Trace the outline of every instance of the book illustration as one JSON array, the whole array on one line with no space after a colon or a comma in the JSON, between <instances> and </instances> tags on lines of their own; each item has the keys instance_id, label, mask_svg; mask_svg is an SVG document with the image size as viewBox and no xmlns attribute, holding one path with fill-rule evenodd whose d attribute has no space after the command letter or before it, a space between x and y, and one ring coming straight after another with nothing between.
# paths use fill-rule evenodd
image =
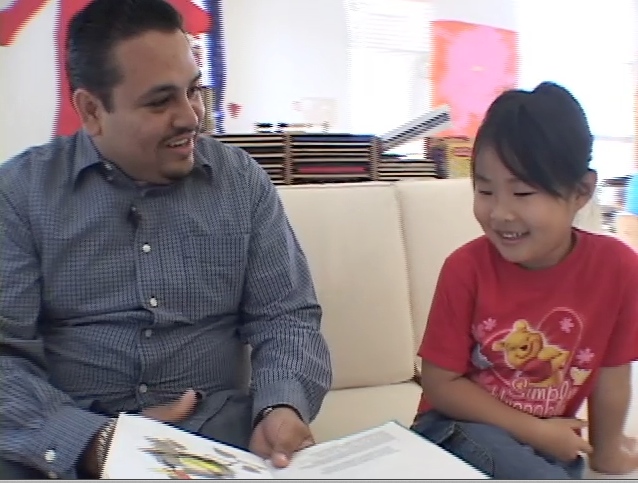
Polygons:
<instances>
[{"instance_id":1,"label":"book illustration","mask_svg":"<svg viewBox=\"0 0 638 483\"><path fill-rule=\"evenodd\" d=\"M243 472L259 474L262 469L234 455L218 448L213 448L213 454L201 454L191 451L183 444L171 438L160 438L148 436L144 438L150 443L149 447L141 448L141 451L154 457L161 466L154 471L165 475L172 479L234 479L238 477L237 466Z\"/></svg>"},{"instance_id":2,"label":"book illustration","mask_svg":"<svg viewBox=\"0 0 638 483\"><path fill-rule=\"evenodd\" d=\"M272 463L244 450L142 416L122 413L119 417L109 448L101 479L147 480L170 479L178 480L197 479L223 480L278 479L302 480L313 479L347 480L372 479L486 479L485 475L452 455L397 423L391 422L334 440L317 444L296 453L287 468L275 468ZM433 464L423 464L426 460Z\"/></svg>"},{"instance_id":3,"label":"book illustration","mask_svg":"<svg viewBox=\"0 0 638 483\"><path fill-rule=\"evenodd\" d=\"M272 479L270 469L264 460L248 452L179 428L138 415L120 414L115 429L104 467L101 479Z\"/></svg>"}]
</instances>

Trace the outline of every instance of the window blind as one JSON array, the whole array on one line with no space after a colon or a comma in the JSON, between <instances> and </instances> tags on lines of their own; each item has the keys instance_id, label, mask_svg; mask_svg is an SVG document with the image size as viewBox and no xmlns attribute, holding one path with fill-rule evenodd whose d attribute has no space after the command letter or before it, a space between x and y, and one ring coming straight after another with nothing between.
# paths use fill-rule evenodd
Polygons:
<instances>
[{"instance_id":1,"label":"window blind","mask_svg":"<svg viewBox=\"0 0 638 483\"><path fill-rule=\"evenodd\" d=\"M592 167L597 170L601 179L628 175L635 171L634 146L636 134L635 95L637 82L635 60L637 29L636 1L632 0L615 0L611 2L585 2L578 0L519 0L517 5L519 22L521 71L520 85L524 88L531 88L543 80L551 80L563 85L577 97L586 112L595 139Z\"/></svg>"},{"instance_id":2,"label":"window blind","mask_svg":"<svg viewBox=\"0 0 638 483\"><path fill-rule=\"evenodd\" d=\"M351 131L355 133L381 134L406 122L426 112L431 109L429 65L431 39L430 27L433 16L432 5L426 0L344 0L347 21L349 52L349 108ZM408 143L395 151L406 153L422 153L422 142Z\"/></svg>"}]
</instances>

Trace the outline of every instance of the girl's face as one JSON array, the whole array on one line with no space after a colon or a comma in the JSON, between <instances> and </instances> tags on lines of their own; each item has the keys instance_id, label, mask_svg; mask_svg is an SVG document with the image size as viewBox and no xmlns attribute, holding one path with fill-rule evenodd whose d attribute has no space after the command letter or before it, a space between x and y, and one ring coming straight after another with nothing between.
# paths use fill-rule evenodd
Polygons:
<instances>
[{"instance_id":1,"label":"girl's face","mask_svg":"<svg viewBox=\"0 0 638 483\"><path fill-rule=\"evenodd\" d=\"M474 162L474 214L486 235L506 260L530 269L540 269L552 266L560 262L572 249L572 225L575 215L589 201L589 196L574 193L565 198L558 198L533 188L517 179L505 166L493 150L486 148L479 151ZM592 173L588 182L592 181L592 192L596 175Z\"/></svg>"}]
</instances>

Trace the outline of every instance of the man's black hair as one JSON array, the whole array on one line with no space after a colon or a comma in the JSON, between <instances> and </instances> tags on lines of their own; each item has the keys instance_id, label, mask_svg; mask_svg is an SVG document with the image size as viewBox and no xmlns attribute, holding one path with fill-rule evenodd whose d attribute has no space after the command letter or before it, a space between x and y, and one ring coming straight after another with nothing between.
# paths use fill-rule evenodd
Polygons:
<instances>
[{"instance_id":1,"label":"man's black hair","mask_svg":"<svg viewBox=\"0 0 638 483\"><path fill-rule=\"evenodd\" d=\"M66 40L66 68L72 94L77 88L84 88L99 98L108 111L112 108L112 89L121 79L121 74L113 58L113 49L117 43L151 31L172 32L183 29L183 19L177 10L165 0L93 0L73 17L68 28Z\"/></svg>"},{"instance_id":2,"label":"man's black hair","mask_svg":"<svg viewBox=\"0 0 638 483\"><path fill-rule=\"evenodd\" d=\"M588 171L592 153L593 139L583 108L568 90L552 82L543 82L532 91L515 89L504 92L491 104L478 131L473 150L474 161L478 152L486 148L493 149L505 166L520 180L531 186L560 198L577 188Z\"/></svg>"}]
</instances>

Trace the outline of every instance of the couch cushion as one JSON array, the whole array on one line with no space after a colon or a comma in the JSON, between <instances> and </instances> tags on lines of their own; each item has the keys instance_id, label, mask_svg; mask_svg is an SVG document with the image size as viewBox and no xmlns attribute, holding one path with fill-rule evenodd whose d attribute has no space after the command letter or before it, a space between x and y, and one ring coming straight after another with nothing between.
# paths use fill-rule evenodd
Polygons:
<instances>
[{"instance_id":1,"label":"couch cushion","mask_svg":"<svg viewBox=\"0 0 638 483\"><path fill-rule=\"evenodd\" d=\"M405 239L411 297L411 304L414 326L415 353L420 343L425 327L433 294L441 267L445 259L452 251L465 243L482 234L481 228L474 218L472 206L472 186L469 179L446 179L433 181L405 181L396 183L396 187L402 212L402 223Z\"/></svg>"},{"instance_id":2,"label":"couch cushion","mask_svg":"<svg viewBox=\"0 0 638 483\"><path fill-rule=\"evenodd\" d=\"M638 251L638 215L623 212L618 214L617 212L615 221L617 237L624 242Z\"/></svg>"},{"instance_id":3,"label":"couch cushion","mask_svg":"<svg viewBox=\"0 0 638 483\"><path fill-rule=\"evenodd\" d=\"M573 225L581 229L595 233L603 233L602 216L601 210L596 197L594 197L590 202L577 213Z\"/></svg>"},{"instance_id":4,"label":"couch cushion","mask_svg":"<svg viewBox=\"0 0 638 483\"><path fill-rule=\"evenodd\" d=\"M325 399L321 410L317 418L311 426L315 439L319 442L328 441L380 425L390 420L394 420L405 426L409 426L414 418L421 392L420 387L412 382L391 385L353 389L346 389L330 391Z\"/></svg>"},{"instance_id":5,"label":"couch cushion","mask_svg":"<svg viewBox=\"0 0 638 483\"><path fill-rule=\"evenodd\" d=\"M405 258L397 199L391 183L364 183L281 187L279 192L292 225L307 256L319 299L324 311L322 328L331 350L335 389L383 385L407 381L413 376L413 339Z\"/></svg>"}]
</instances>

